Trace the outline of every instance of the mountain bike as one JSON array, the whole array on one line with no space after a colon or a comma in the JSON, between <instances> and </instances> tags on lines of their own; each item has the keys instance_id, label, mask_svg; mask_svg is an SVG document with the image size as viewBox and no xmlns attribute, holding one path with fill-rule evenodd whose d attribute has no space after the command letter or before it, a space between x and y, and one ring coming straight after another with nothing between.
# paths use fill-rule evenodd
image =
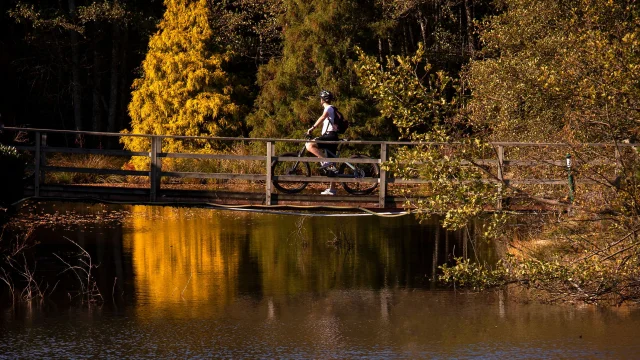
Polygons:
<instances>
[{"instance_id":1,"label":"mountain bike","mask_svg":"<svg viewBox=\"0 0 640 360\"><path fill-rule=\"evenodd\" d=\"M378 164L374 163L358 163L343 162L336 163L334 172L326 168L321 168L322 175L332 178L353 178L358 179L373 178L379 178L380 170ZM282 161L274 160L271 165L272 175L279 176L291 175L311 177L311 167L308 162L296 161ZM379 184L370 182L341 182L343 188L349 193L355 195L366 195L372 193ZM273 184L275 188L284 193L297 193L306 188L309 182L297 180L274 180ZM346 144L347 139L341 139L335 154L329 150L324 149L327 158L339 158L341 147ZM285 153L278 156L282 157L304 157L307 153L305 143L297 153ZM368 156L360 154L355 154L350 156L351 159L374 159Z\"/></svg>"}]
</instances>

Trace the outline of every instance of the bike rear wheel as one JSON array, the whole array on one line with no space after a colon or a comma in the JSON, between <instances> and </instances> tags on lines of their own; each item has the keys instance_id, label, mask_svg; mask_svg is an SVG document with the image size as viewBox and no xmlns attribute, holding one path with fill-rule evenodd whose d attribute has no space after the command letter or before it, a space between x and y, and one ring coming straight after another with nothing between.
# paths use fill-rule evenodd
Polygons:
<instances>
[{"instance_id":1,"label":"bike rear wheel","mask_svg":"<svg viewBox=\"0 0 640 360\"><path fill-rule=\"evenodd\" d=\"M374 163L355 163L350 166L346 163L341 163L339 170L339 175L348 175L355 178L379 178L380 171L378 165ZM361 182L343 182L342 185L347 192L354 195L367 195L374 191L378 184L377 183ZM349 157L355 159L372 159L365 155L356 154Z\"/></svg>"},{"instance_id":2,"label":"bike rear wheel","mask_svg":"<svg viewBox=\"0 0 640 360\"><path fill-rule=\"evenodd\" d=\"M309 164L305 162L295 161L283 161L273 160L271 167L273 176L281 176L292 175L309 177L311 173ZM298 181L274 180L273 184L275 188L284 193L296 193L301 191L306 187L308 183L304 181ZM297 157L298 153L285 153L279 156L292 157Z\"/></svg>"}]
</instances>

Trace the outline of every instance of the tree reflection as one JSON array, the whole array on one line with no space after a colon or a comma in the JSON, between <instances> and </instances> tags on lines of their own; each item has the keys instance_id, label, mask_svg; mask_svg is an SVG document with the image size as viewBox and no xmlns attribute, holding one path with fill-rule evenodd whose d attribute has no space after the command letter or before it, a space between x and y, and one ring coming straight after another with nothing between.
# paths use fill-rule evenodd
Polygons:
<instances>
[{"instance_id":1,"label":"tree reflection","mask_svg":"<svg viewBox=\"0 0 640 360\"><path fill-rule=\"evenodd\" d=\"M460 236L439 230L435 224L419 224L411 218L391 219L372 217L298 217L294 216L163 207L136 207L132 211L123 239L125 251L131 252L137 298L157 310L171 311L177 303L206 302L210 306L204 307L212 315L219 314L239 297L256 299L286 297L308 294L322 295L339 289L373 289L430 287L436 267L448 258L449 245L458 249L456 256L460 256L464 248Z\"/></svg>"}]
</instances>

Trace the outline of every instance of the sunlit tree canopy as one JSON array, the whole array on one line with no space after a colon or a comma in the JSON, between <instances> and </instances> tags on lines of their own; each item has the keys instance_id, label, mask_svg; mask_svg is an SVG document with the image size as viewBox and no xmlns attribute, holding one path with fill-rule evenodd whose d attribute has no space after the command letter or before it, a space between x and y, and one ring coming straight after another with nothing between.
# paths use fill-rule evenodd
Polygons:
<instances>
[{"instance_id":1,"label":"sunlit tree canopy","mask_svg":"<svg viewBox=\"0 0 640 360\"><path fill-rule=\"evenodd\" d=\"M133 83L132 99L129 105L129 113L131 117L131 131L125 129L124 133L162 134L184 135L188 136L232 134L240 128L239 107L231 100L234 88L224 67L232 55L223 49L212 48L211 39L213 35L210 23L211 15L207 1L166 0L166 13L159 25L159 30L150 40L148 52L142 66L142 76ZM124 147L136 151L144 151L148 149L148 142L132 137L123 137ZM182 141L165 141L167 151L182 151Z\"/></svg>"}]
</instances>

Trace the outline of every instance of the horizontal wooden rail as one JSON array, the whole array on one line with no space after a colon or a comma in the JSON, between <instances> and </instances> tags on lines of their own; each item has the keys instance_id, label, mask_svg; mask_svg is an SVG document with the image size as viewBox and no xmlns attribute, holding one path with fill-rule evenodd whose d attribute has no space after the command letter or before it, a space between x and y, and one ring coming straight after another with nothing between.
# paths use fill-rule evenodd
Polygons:
<instances>
[{"instance_id":1,"label":"horizontal wooden rail","mask_svg":"<svg viewBox=\"0 0 640 360\"><path fill-rule=\"evenodd\" d=\"M129 170L111 169L83 168L84 167L71 167L49 166L41 166L40 170L44 171L55 172L78 173L87 173L91 174L112 175L148 176L150 172L146 171Z\"/></svg>"},{"instance_id":2,"label":"horizontal wooden rail","mask_svg":"<svg viewBox=\"0 0 640 360\"><path fill-rule=\"evenodd\" d=\"M567 179L504 179L500 181L496 179L481 179L480 182L485 183L493 183L498 184L503 183L509 185L560 185L567 186ZM394 178L390 178L386 181L389 183L402 184L427 184L438 183L434 180L414 179ZM605 182L600 182L590 179L579 179L575 181L580 184L600 184ZM473 181L466 180L462 181L456 181L456 183L467 184L475 182Z\"/></svg>"},{"instance_id":3,"label":"horizontal wooden rail","mask_svg":"<svg viewBox=\"0 0 640 360\"><path fill-rule=\"evenodd\" d=\"M165 172L161 172L161 176L181 178L188 178L211 179L234 180L243 180L258 181L265 180L265 175L261 174L233 174L211 173L187 172Z\"/></svg>"},{"instance_id":4,"label":"horizontal wooden rail","mask_svg":"<svg viewBox=\"0 0 640 360\"><path fill-rule=\"evenodd\" d=\"M271 205L272 181L287 181L317 183L335 182L360 183L377 183L379 187L378 205L384 208L387 197L387 184L426 184L434 181L422 179L407 179L395 178L381 167L379 178L353 178L320 176L276 175L271 173L272 161L314 163L325 161L340 163L348 162L355 164L375 164L382 165L393 154L392 149L420 146L453 147L461 145L460 143L418 142L398 141L364 141L358 140L322 141L298 139L249 138L132 134L5 127L6 131L14 131L35 135L35 141L31 144L17 144L16 149L34 153L34 163L27 166L34 171L34 192L38 197L40 187L45 181L46 174L56 172L147 177L151 185L147 190L151 200L156 201L160 190L161 178L194 178L199 179L242 180L260 182L265 182L265 202ZM480 180L486 183L495 183L500 188L504 185L536 185L567 186L568 179L534 178L511 178L512 174L505 171L507 167L530 167L551 166L569 170L566 159L507 159L505 149L524 148L566 148L569 153L577 149L600 148L612 151L614 161L604 158L594 158L586 160L574 158L571 166L615 166L617 170L621 165L620 156L622 148L637 148L640 144L612 143L569 144L555 143L492 142L496 157L471 161L461 161L461 165L466 166L481 165L488 171L495 172L495 177ZM378 145L381 155L377 158L356 158L344 157L334 158L300 157L282 156L274 152L276 143L302 144L310 141L321 143L343 144L352 147L365 146L369 149ZM148 170L135 170L92 168L69 166L52 166L47 164L47 154L79 154L121 157L132 157L137 156L149 158L150 166ZM116 149L98 149L54 146L47 146L46 134L59 134L71 136L139 137L149 139L149 151L131 151ZM193 140L201 142L264 143L266 150L264 154L250 155L162 152L162 144L165 139ZM162 167L162 159L189 159L263 162L260 172L247 174L196 172L164 171ZM598 184L598 181L582 177L575 180L579 183L588 184ZM295 195L286 195L281 198L287 198Z\"/></svg>"},{"instance_id":5,"label":"horizontal wooden rail","mask_svg":"<svg viewBox=\"0 0 640 360\"><path fill-rule=\"evenodd\" d=\"M264 161L266 157L262 156L234 155L212 154L203 154L181 153L160 153L156 155L161 158L172 158L195 159L200 159L223 160L237 160Z\"/></svg>"},{"instance_id":6,"label":"horizontal wooden rail","mask_svg":"<svg viewBox=\"0 0 640 360\"><path fill-rule=\"evenodd\" d=\"M380 159L355 158L329 158L307 157L295 157L277 156L272 159L284 162L292 162L296 161L303 162L313 163L325 161L332 162L346 162L359 164L360 163L369 163L380 164Z\"/></svg>"},{"instance_id":7,"label":"horizontal wooden rail","mask_svg":"<svg viewBox=\"0 0 640 360\"><path fill-rule=\"evenodd\" d=\"M311 176L285 175L273 175L273 180L287 181L310 182L321 182L325 183L331 181L337 182L360 183L377 183L380 181L376 178L341 178L333 177L329 178L325 176Z\"/></svg>"},{"instance_id":8,"label":"horizontal wooden rail","mask_svg":"<svg viewBox=\"0 0 640 360\"><path fill-rule=\"evenodd\" d=\"M45 153L56 153L79 154L99 155L112 156L124 156L122 157L131 156L149 156L149 152L138 152L123 150L96 149L80 148L72 148L52 147L43 147L41 151Z\"/></svg>"},{"instance_id":9,"label":"horizontal wooden rail","mask_svg":"<svg viewBox=\"0 0 640 360\"><path fill-rule=\"evenodd\" d=\"M36 147L34 146L27 146L18 145L14 146L17 150L22 151L28 151L32 152L36 150Z\"/></svg>"},{"instance_id":10,"label":"horizontal wooden rail","mask_svg":"<svg viewBox=\"0 0 640 360\"><path fill-rule=\"evenodd\" d=\"M156 135L150 134L118 133L87 131L48 129L13 127L5 127L4 129L8 131L16 131L30 133L53 133L75 135L108 136L109 137L141 137L148 138L157 137L162 138L199 140L253 142L277 142L302 143L314 140L298 139L266 138L219 137L207 136ZM488 143L494 146L515 147L622 147L640 147L639 143L625 143L621 142L611 143L582 143L578 144L562 143L509 142L496 141ZM405 141L377 141L349 140L349 144L362 144L379 145L383 144L392 145L425 145L448 146L455 146L463 143L453 142L449 143L439 142ZM316 141L324 143L338 143L343 140L338 141Z\"/></svg>"}]
</instances>

